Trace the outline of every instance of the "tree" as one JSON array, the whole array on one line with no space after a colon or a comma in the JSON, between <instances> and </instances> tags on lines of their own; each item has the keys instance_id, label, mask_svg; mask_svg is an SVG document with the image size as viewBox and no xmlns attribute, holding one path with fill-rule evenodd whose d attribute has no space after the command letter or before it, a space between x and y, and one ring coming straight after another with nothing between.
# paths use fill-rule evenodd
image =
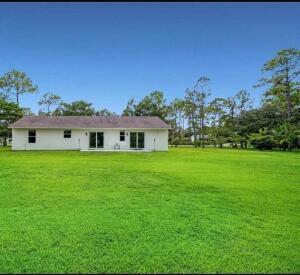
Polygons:
<instances>
[{"instance_id":1,"label":"tree","mask_svg":"<svg viewBox=\"0 0 300 275\"><path fill-rule=\"evenodd\" d=\"M236 105L237 113L235 118L233 121L234 126L235 130L236 141L239 141L240 143L241 148L246 147L247 147L247 141L249 137L248 134L243 131L240 124L240 118L244 113L246 111L252 108L252 101L250 97L250 93L248 91L244 90L240 90L240 91L236 93L234 97L236 101Z\"/></svg>"},{"instance_id":2,"label":"tree","mask_svg":"<svg viewBox=\"0 0 300 275\"><path fill-rule=\"evenodd\" d=\"M225 114L226 114L224 110L224 105L225 99L223 98L214 98L209 104L208 110L209 112L211 124L213 127L220 126L222 123L222 119Z\"/></svg>"},{"instance_id":3,"label":"tree","mask_svg":"<svg viewBox=\"0 0 300 275\"><path fill-rule=\"evenodd\" d=\"M298 145L298 141L300 137L300 128L290 123L284 123L280 125L279 125L273 132L274 141L276 142L280 149L286 150L287 148L291 151L292 147L297 147Z\"/></svg>"},{"instance_id":4,"label":"tree","mask_svg":"<svg viewBox=\"0 0 300 275\"><path fill-rule=\"evenodd\" d=\"M224 107L225 107L224 102L227 100L223 98L215 98L215 99L211 101L208 107L208 114L210 122L210 128L209 132L215 146L219 144L221 148L224 142L223 143L221 142L225 140L224 129L224 118L226 114Z\"/></svg>"},{"instance_id":5,"label":"tree","mask_svg":"<svg viewBox=\"0 0 300 275\"><path fill-rule=\"evenodd\" d=\"M286 49L279 51L275 57L265 63L262 71L266 73L270 73L270 75L261 79L255 87L265 86L269 87L265 93L265 97L269 100L276 100L281 103L284 103L284 108L286 111L286 117L288 120L292 117L293 108L295 105L295 101L299 101L300 93L300 84L299 80L300 72L300 51L296 49L292 48L290 49Z\"/></svg>"},{"instance_id":6,"label":"tree","mask_svg":"<svg viewBox=\"0 0 300 275\"><path fill-rule=\"evenodd\" d=\"M118 116L118 114L114 112L107 110L109 109L103 108L105 109L102 109L96 112L96 116Z\"/></svg>"},{"instance_id":7,"label":"tree","mask_svg":"<svg viewBox=\"0 0 300 275\"><path fill-rule=\"evenodd\" d=\"M172 143L173 141L177 144L181 143L183 136L184 126L184 122L185 118L184 111L185 104L184 100L177 98L175 98L170 104L168 107L168 122L172 128L171 132L172 136Z\"/></svg>"},{"instance_id":8,"label":"tree","mask_svg":"<svg viewBox=\"0 0 300 275\"><path fill-rule=\"evenodd\" d=\"M136 104L134 98L131 98L127 103L126 107L123 111L122 116L134 116L136 112L135 110L136 108Z\"/></svg>"},{"instance_id":9,"label":"tree","mask_svg":"<svg viewBox=\"0 0 300 275\"><path fill-rule=\"evenodd\" d=\"M69 103L62 102L55 110L54 109L53 115L70 116L89 116L94 115L96 114L95 110L92 106L92 103L89 103L83 100L80 100Z\"/></svg>"},{"instance_id":10,"label":"tree","mask_svg":"<svg viewBox=\"0 0 300 275\"><path fill-rule=\"evenodd\" d=\"M236 96L234 96L237 102L236 104L237 108L237 109L239 113L240 114L246 110L247 110L252 107L252 101L250 97L250 93L248 91L244 90L241 90L234 95Z\"/></svg>"},{"instance_id":11,"label":"tree","mask_svg":"<svg viewBox=\"0 0 300 275\"><path fill-rule=\"evenodd\" d=\"M224 102L224 106L226 111L225 120L225 125L230 133L230 138L231 146L237 147L237 143L240 142L242 149L244 143L247 148L247 142L248 136L243 135L241 131L239 123L240 123L239 117L247 110L251 108L252 102L250 98L250 93L245 90L241 90L233 96L227 98Z\"/></svg>"},{"instance_id":12,"label":"tree","mask_svg":"<svg viewBox=\"0 0 300 275\"><path fill-rule=\"evenodd\" d=\"M43 109L41 109L39 113L42 114L44 114L43 110L46 110L46 115L51 115L51 111L50 110L51 106L55 106L59 105L61 101L61 97L50 92L44 94L38 103L40 106L44 106Z\"/></svg>"},{"instance_id":13,"label":"tree","mask_svg":"<svg viewBox=\"0 0 300 275\"><path fill-rule=\"evenodd\" d=\"M0 135L2 138L3 142L3 146L7 146L7 138L10 134L11 130L8 129L8 125L14 122L20 118L24 115L24 110L17 105L16 103L10 102L6 100L2 97L0 97Z\"/></svg>"},{"instance_id":14,"label":"tree","mask_svg":"<svg viewBox=\"0 0 300 275\"><path fill-rule=\"evenodd\" d=\"M13 69L12 71L8 72L1 77L0 83L0 87L8 97L12 96L16 98L16 102L19 107L19 96L27 93L35 93L39 90L37 86L32 84L32 80L26 75L26 73L18 71Z\"/></svg>"},{"instance_id":15,"label":"tree","mask_svg":"<svg viewBox=\"0 0 300 275\"><path fill-rule=\"evenodd\" d=\"M281 108L267 103L260 107L243 112L238 118L239 122L240 131L249 136L252 133L258 133L260 129L264 128L275 129L280 125L284 123L284 114Z\"/></svg>"},{"instance_id":16,"label":"tree","mask_svg":"<svg viewBox=\"0 0 300 275\"><path fill-rule=\"evenodd\" d=\"M24 116L34 116L35 115L30 108L31 107L25 107L23 108L22 108Z\"/></svg>"},{"instance_id":17,"label":"tree","mask_svg":"<svg viewBox=\"0 0 300 275\"><path fill-rule=\"evenodd\" d=\"M166 100L164 96L164 93L160 91L154 91L150 93L150 95L145 96L135 107L135 115L138 116L156 116L160 118L166 122L167 112Z\"/></svg>"},{"instance_id":18,"label":"tree","mask_svg":"<svg viewBox=\"0 0 300 275\"><path fill-rule=\"evenodd\" d=\"M196 103L197 99L197 92L194 90L190 90L188 87L185 92L185 114L188 120L188 123L191 129L192 129L192 133L194 137L194 145L196 148L198 138L197 140L199 125L199 115L198 108Z\"/></svg>"},{"instance_id":19,"label":"tree","mask_svg":"<svg viewBox=\"0 0 300 275\"><path fill-rule=\"evenodd\" d=\"M274 147L278 147L282 150L295 148L299 146L299 142L300 124L296 124L290 123L285 122L284 112L279 106L268 103L264 103L261 107L255 109L247 110L237 117L239 126L240 135L249 138L250 136L250 143L256 148L266 148L270 149Z\"/></svg>"},{"instance_id":20,"label":"tree","mask_svg":"<svg viewBox=\"0 0 300 275\"><path fill-rule=\"evenodd\" d=\"M263 128L259 130L259 133L252 133L250 136L250 144L255 148L261 150L268 149L272 149L272 148L274 145L274 141L271 133L269 129L267 128Z\"/></svg>"},{"instance_id":21,"label":"tree","mask_svg":"<svg viewBox=\"0 0 300 275\"><path fill-rule=\"evenodd\" d=\"M192 89L186 89L185 96L185 113L188 120L190 126L193 132L194 140L194 144L196 148L198 141L197 137L199 130L201 135L201 144L204 149L205 135L205 129L206 129L205 125L207 118L208 120L208 115L209 109L207 100L211 93L208 87L210 79L206 77L200 77Z\"/></svg>"},{"instance_id":22,"label":"tree","mask_svg":"<svg viewBox=\"0 0 300 275\"><path fill-rule=\"evenodd\" d=\"M204 148L205 140L204 141L205 131L205 123L207 119L208 112L209 110L207 100L208 98L211 94L210 90L208 87L210 80L209 78L205 77L200 77L197 82L193 89L197 92L196 100L196 104L199 110L200 130L201 136L201 140L202 148Z\"/></svg>"}]
</instances>

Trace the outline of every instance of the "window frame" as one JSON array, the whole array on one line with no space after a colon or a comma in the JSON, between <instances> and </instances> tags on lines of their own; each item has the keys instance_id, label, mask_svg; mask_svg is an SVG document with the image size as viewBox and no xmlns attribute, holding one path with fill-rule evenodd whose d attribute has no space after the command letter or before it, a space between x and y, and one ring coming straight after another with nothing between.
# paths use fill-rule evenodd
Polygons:
<instances>
[{"instance_id":1,"label":"window frame","mask_svg":"<svg viewBox=\"0 0 300 275\"><path fill-rule=\"evenodd\" d=\"M36 130L34 129L28 129L28 143L36 143Z\"/></svg>"},{"instance_id":2,"label":"window frame","mask_svg":"<svg viewBox=\"0 0 300 275\"><path fill-rule=\"evenodd\" d=\"M125 142L125 137L126 135L125 130L121 130L120 132L119 139L120 142Z\"/></svg>"},{"instance_id":3,"label":"window frame","mask_svg":"<svg viewBox=\"0 0 300 275\"><path fill-rule=\"evenodd\" d=\"M64 139L67 139L72 138L72 130L64 130L63 135L64 135ZM66 132L69 132L69 134L66 134Z\"/></svg>"}]
</instances>

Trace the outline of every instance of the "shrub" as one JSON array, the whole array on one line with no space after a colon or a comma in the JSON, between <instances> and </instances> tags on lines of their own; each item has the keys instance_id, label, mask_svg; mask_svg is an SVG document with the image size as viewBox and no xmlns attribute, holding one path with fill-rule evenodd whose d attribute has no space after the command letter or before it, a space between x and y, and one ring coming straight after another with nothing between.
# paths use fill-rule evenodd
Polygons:
<instances>
[{"instance_id":1,"label":"shrub","mask_svg":"<svg viewBox=\"0 0 300 275\"><path fill-rule=\"evenodd\" d=\"M262 150L267 149L271 149L275 146L274 141L272 135L269 133L267 129L261 129L260 128L259 133L254 133L250 135L250 137L249 141L252 146L257 149Z\"/></svg>"}]
</instances>

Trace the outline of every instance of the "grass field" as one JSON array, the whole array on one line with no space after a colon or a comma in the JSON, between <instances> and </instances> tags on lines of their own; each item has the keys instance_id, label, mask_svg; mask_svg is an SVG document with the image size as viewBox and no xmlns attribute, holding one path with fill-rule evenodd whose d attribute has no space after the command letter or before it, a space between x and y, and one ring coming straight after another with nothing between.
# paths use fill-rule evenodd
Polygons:
<instances>
[{"instance_id":1,"label":"grass field","mask_svg":"<svg viewBox=\"0 0 300 275\"><path fill-rule=\"evenodd\" d=\"M0 149L0 272L279 272L300 272L300 154L287 152L264 152L223 149L207 149L181 148L162 153L91 153L69 152L14 152Z\"/></svg>"}]
</instances>

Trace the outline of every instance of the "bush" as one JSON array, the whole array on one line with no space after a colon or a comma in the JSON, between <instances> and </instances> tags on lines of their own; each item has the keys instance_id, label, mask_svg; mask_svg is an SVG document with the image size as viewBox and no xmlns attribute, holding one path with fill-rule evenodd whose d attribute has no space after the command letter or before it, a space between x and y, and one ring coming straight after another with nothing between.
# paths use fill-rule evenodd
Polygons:
<instances>
[{"instance_id":1,"label":"bush","mask_svg":"<svg viewBox=\"0 0 300 275\"><path fill-rule=\"evenodd\" d=\"M297 148L298 140L299 142L300 131L299 127L286 123L285 123L281 125L279 125L273 132L275 142L276 140L276 145L281 149L285 150L288 149Z\"/></svg>"},{"instance_id":2,"label":"bush","mask_svg":"<svg viewBox=\"0 0 300 275\"><path fill-rule=\"evenodd\" d=\"M250 135L250 139L249 140L250 144L255 148L261 150L267 149L271 149L275 146L274 141L272 135L269 133L267 129L260 129L259 133L255 133Z\"/></svg>"}]
</instances>

